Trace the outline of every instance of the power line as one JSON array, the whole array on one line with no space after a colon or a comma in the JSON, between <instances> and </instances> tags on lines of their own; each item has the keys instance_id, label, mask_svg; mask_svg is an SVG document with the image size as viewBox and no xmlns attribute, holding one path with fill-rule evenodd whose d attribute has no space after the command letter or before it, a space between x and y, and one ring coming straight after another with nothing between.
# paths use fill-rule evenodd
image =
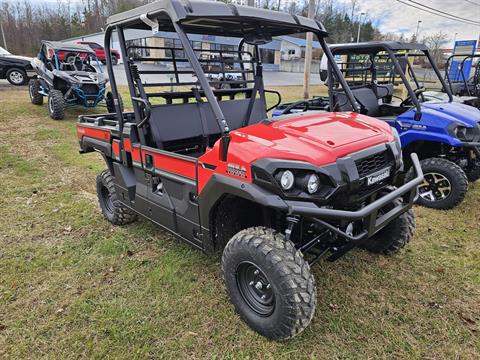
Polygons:
<instances>
[{"instance_id":1,"label":"power line","mask_svg":"<svg viewBox=\"0 0 480 360\"><path fill-rule=\"evenodd\" d=\"M460 22L476 26L480 26L480 23L475 22L471 20L467 20L467 21L459 19L453 15L448 14L448 16L443 15L439 13L429 10L419 6L413 5L415 4L410 3L400 0L395 0L398 2L403 4L417 9L426 12L451 20Z\"/></svg>"},{"instance_id":2,"label":"power line","mask_svg":"<svg viewBox=\"0 0 480 360\"><path fill-rule=\"evenodd\" d=\"M433 11L446 15L452 17L466 21L476 23L480 25L480 22L477 22L473 20L465 18L455 15L450 14L441 10L428 6L416 1L412 0L407 0L410 2L426 8Z\"/></svg>"},{"instance_id":3,"label":"power line","mask_svg":"<svg viewBox=\"0 0 480 360\"><path fill-rule=\"evenodd\" d=\"M473 1L469 0L464 0L465 2L478 6L480 6L480 3L477 3Z\"/></svg>"}]
</instances>

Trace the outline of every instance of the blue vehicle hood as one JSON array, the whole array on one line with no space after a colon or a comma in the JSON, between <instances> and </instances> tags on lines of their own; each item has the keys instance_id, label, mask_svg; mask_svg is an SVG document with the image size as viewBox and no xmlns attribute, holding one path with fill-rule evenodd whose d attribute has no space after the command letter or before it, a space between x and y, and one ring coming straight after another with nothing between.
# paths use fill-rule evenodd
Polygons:
<instances>
[{"instance_id":1,"label":"blue vehicle hood","mask_svg":"<svg viewBox=\"0 0 480 360\"><path fill-rule=\"evenodd\" d=\"M454 102L439 102L435 101L431 102L422 103L422 117L430 117L436 121L455 122L468 128L475 127L480 121L480 110L474 107Z\"/></svg>"}]
</instances>

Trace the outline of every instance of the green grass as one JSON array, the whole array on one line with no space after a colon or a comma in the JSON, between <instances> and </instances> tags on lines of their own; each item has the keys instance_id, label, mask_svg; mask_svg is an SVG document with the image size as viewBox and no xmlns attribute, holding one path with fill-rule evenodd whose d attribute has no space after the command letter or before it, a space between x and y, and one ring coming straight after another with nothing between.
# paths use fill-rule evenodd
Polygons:
<instances>
[{"instance_id":1,"label":"green grass","mask_svg":"<svg viewBox=\"0 0 480 360\"><path fill-rule=\"evenodd\" d=\"M472 185L466 201L457 209L447 212L416 208L418 226L416 235L409 247L394 257L383 257L356 250L334 263L321 263L314 268L318 295L317 311L311 325L299 337L284 343L270 342L250 330L233 311L223 287L218 256L210 257L174 240L172 236L144 220L125 227L113 227L103 219L97 205L95 191L95 176L105 166L98 154L79 155L75 129L76 118L84 109L69 111L66 121L54 121L48 118L46 106L38 107L30 104L26 87L1 92L0 131L0 359L53 358L122 358L126 359L181 358L282 358L363 359L370 358L403 359L478 359L480 355L480 253L479 249L480 191L478 185ZM301 87L279 88L286 101L300 98ZM126 90L122 89L124 99L128 98Z\"/></svg>"}]
</instances>

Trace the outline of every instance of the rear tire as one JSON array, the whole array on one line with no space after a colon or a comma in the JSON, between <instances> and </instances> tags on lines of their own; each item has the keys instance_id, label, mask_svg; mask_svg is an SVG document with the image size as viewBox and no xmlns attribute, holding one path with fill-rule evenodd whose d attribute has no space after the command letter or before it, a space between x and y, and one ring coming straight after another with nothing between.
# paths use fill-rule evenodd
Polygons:
<instances>
[{"instance_id":1,"label":"rear tire","mask_svg":"<svg viewBox=\"0 0 480 360\"><path fill-rule=\"evenodd\" d=\"M32 104L38 105L42 105L43 103L43 95L39 93L40 89L40 81L37 79L31 79L29 82L29 93Z\"/></svg>"},{"instance_id":2,"label":"rear tire","mask_svg":"<svg viewBox=\"0 0 480 360\"><path fill-rule=\"evenodd\" d=\"M466 175L462 168L448 160L440 158L429 158L421 161L421 167L423 171L425 179L423 183L418 186L419 196L417 204L430 208L447 210L456 207L464 200L468 187L468 180ZM413 168L411 168L406 175L405 182L412 180L415 177Z\"/></svg>"},{"instance_id":3,"label":"rear tire","mask_svg":"<svg viewBox=\"0 0 480 360\"><path fill-rule=\"evenodd\" d=\"M65 103L62 92L58 90L52 89L51 89L48 94L48 109L50 117L55 120L60 120L64 119L65 115Z\"/></svg>"},{"instance_id":4,"label":"rear tire","mask_svg":"<svg viewBox=\"0 0 480 360\"><path fill-rule=\"evenodd\" d=\"M118 58L116 56L112 55L111 60L113 66L114 64L114 66L118 64Z\"/></svg>"},{"instance_id":5,"label":"rear tire","mask_svg":"<svg viewBox=\"0 0 480 360\"><path fill-rule=\"evenodd\" d=\"M316 291L314 278L310 271L309 264L305 261L301 252L297 250L291 241L286 241L283 235L271 229L263 227L256 227L243 230L238 233L229 241L224 250L222 258L222 267L226 288L232 303L240 317L253 329L265 337L275 340L282 340L294 337L304 330L310 322L314 314L316 303Z\"/></svg>"},{"instance_id":6,"label":"rear tire","mask_svg":"<svg viewBox=\"0 0 480 360\"><path fill-rule=\"evenodd\" d=\"M114 180L109 170L104 170L101 174L97 176L96 181L97 196L98 196L100 207L105 218L111 223L115 225L124 225L135 221L137 218L136 214L131 210L123 205L119 200L114 185Z\"/></svg>"},{"instance_id":7,"label":"rear tire","mask_svg":"<svg viewBox=\"0 0 480 360\"><path fill-rule=\"evenodd\" d=\"M18 86L24 85L28 82L28 77L26 73L23 69L17 68L11 68L13 69L9 69L6 73L6 77L9 83L13 85Z\"/></svg>"},{"instance_id":8,"label":"rear tire","mask_svg":"<svg viewBox=\"0 0 480 360\"><path fill-rule=\"evenodd\" d=\"M413 209L410 209L391 222L384 228L371 237L363 242L359 247L371 252L387 255L391 255L397 252L408 244L414 235L416 227L416 223L415 214ZM399 199L393 203L394 206L398 205L402 201Z\"/></svg>"},{"instance_id":9,"label":"rear tire","mask_svg":"<svg viewBox=\"0 0 480 360\"><path fill-rule=\"evenodd\" d=\"M480 179L480 162L476 162L475 165L468 168L465 171L466 174L469 182L474 182Z\"/></svg>"}]
</instances>

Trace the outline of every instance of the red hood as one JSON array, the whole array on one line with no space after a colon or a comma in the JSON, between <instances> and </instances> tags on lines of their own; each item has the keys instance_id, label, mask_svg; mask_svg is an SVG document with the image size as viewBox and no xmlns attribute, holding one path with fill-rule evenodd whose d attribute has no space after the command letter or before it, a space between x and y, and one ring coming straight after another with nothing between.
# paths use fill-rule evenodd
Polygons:
<instances>
[{"instance_id":1,"label":"red hood","mask_svg":"<svg viewBox=\"0 0 480 360\"><path fill-rule=\"evenodd\" d=\"M267 124L256 124L233 132L229 148L229 161L237 159L244 163L250 164L259 158L273 158L305 161L320 166L333 162L339 158L347 155L379 144L393 141L394 137L388 124L379 120L355 113L306 113Z\"/></svg>"}]
</instances>

